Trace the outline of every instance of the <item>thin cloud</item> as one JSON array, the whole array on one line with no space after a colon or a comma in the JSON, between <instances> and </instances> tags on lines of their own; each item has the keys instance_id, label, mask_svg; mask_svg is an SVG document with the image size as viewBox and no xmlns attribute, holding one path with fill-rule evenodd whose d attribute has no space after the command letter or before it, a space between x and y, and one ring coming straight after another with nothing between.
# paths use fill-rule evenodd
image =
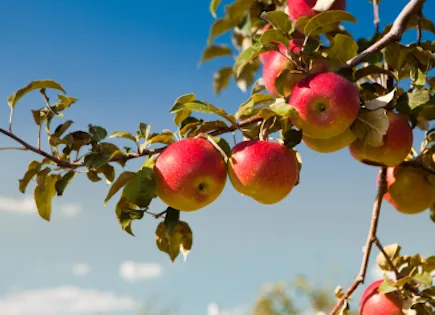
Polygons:
<instances>
[{"instance_id":1,"label":"thin cloud","mask_svg":"<svg viewBox=\"0 0 435 315\"><path fill-rule=\"evenodd\" d=\"M218 304L217 304L213 302L208 304L207 311L207 315L247 315L248 313L247 308L243 306L235 307L237 308L227 309L221 309Z\"/></svg>"},{"instance_id":2,"label":"thin cloud","mask_svg":"<svg viewBox=\"0 0 435 315\"><path fill-rule=\"evenodd\" d=\"M394 272L383 271L382 268L381 270L377 264L373 264L370 270L370 274L373 281L380 280L378 279L383 279L384 275L384 273L391 279L395 279L395 275Z\"/></svg>"},{"instance_id":3,"label":"thin cloud","mask_svg":"<svg viewBox=\"0 0 435 315\"><path fill-rule=\"evenodd\" d=\"M78 277L82 277L86 276L91 273L91 268L89 264L83 263L77 263L73 265L72 270L73 274Z\"/></svg>"},{"instance_id":4,"label":"thin cloud","mask_svg":"<svg viewBox=\"0 0 435 315\"><path fill-rule=\"evenodd\" d=\"M138 306L137 302L132 298L127 296L122 297L110 292L80 288L71 286L61 286L54 288L24 291L0 297L0 314L15 315L89 315L99 313L109 313L135 310Z\"/></svg>"},{"instance_id":5,"label":"thin cloud","mask_svg":"<svg viewBox=\"0 0 435 315\"><path fill-rule=\"evenodd\" d=\"M9 213L20 214L36 214L37 210L34 199L31 197L26 197L18 199L5 196L0 196L0 211ZM81 211L81 207L77 204L68 203L64 203L54 207L54 211L58 210L66 217L76 217Z\"/></svg>"},{"instance_id":6,"label":"thin cloud","mask_svg":"<svg viewBox=\"0 0 435 315\"><path fill-rule=\"evenodd\" d=\"M123 261L120 265L119 271L120 277L126 281L133 282L151 278L155 278L161 276L163 273L163 268L160 264L154 263L138 263L131 261Z\"/></svg>"}]
</instances>

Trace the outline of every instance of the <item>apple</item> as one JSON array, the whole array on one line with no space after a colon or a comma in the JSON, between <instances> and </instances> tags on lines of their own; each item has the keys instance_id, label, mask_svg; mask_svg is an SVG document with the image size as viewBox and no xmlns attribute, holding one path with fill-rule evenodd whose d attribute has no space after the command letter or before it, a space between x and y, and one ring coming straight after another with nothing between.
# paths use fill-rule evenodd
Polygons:
<instances>
[{"instance_id":1,"label":"apple","mask_svg":"<svg viewBox=\"0 0 435 315\"><path fill-rule=\"evenodd\" d=\"M327 139L339 135L349 128L356 119L358 115L360 107L360 102L359 93L355 85L345 78L333 72L324 72L322 73L312 73L297 83L293 90L289 100L290 105L294 110L292 114L292 119L295 126L302 130L304 135L308 137L320 139Z\"/></svg>"},{"instance_id":2,"label":"apple","mask_svg":"<svg viewBox=\"0 0 435 315\"><path fill-rule=\"evenodd\" d=\"M295 151L286 147L284 144L260 140L249 140L236 144L228 161L228 172L230 180L235 189L242 194L251 197L258 202L264 204L273 204L282 200L290 193L297 182L299 177L299 167Z\"/></svg>"},{"instance_id":3,"label":"apple","mask_svg":"<svg viewBox=\"0 0 435 315\"><path fill-rule=\"evenodd\" d=\"M302 17L306 17L311 18L321 12L314 10L315 6L316 6L317 2L324 1L328 0L288 0L287 4L290 20L293 22ZM346 0L335 0L334 2L328 10L341 10L346 11ZM325 31L329 31L334 29L338 27L339 23L333 23L325 28Z\"/></svg>"},{"instance_id":4,"label":"apple","mask_svg":"<svg viewBox=\"0 0 435 315\"><path fill-rule=\"evenodd\" d=\"M154 174L156 182L156 193L159 198L169 206L181 211L194 211L204 207L214 201L222 192L226 183L227 175L227 170L225 161L220 152L208 141L202 138L186 138L171 144L159 155L154 166Z\"/></svg>"},{"instance_id":5,"label":"apple","mask_svg":"<svg viewBox=\"0 0 435 315\"><path fill-rule=\"evenodd\" d=\"M403 162L412 149L413 137L412 129L409 124L407 117L401 114L398 114L392 111L387 111L387 115L389 119L389 128L383 138L383 145L379 147L375 147L367 144L364 140L358 139L349 146L349 150L352 156L357 160L369 165L382 166L396 166Z\"/></svg>"},{"instance_id":6,"label":"apple","mask_svg":"<svg viewBox=\"0 0 435 315\"><path fill-rule=\"evenodd\" d=\"M388 191L384 196L384 199L390 203L397 211L407 214L415 214L420 213L428 209L435 201L435 187L428 181L426 172L419 168L407 166L388 167L386 176ZM378 181L379 183L380 172L378 175Z\"/></svg>"},{"instance_id":7,"label":"apple","mask_svg":"<svg viewBox=\"0 0 435 315\"><path fill-rule=\"evenodd\" d=\"M318 139L309 137L304 135L302 140L308 147L317 152L322 153L330 153L338 151L349 145L357 139L356 135L348 128L342 133L336 136L326 139Z\"/></svg>"},{"instance_id":8,"label":"apple","mask_svg":"<svg viewBox=\"0 0 435 315\"><path fill-rule=\"evenodd\" d=\"M385 294L378 292L378 288L384 280L382 279L376 281L369 285L363 293L360 300L359 313L361 315L403 315L402 308L403 303L400 294L396 291Z\"/></svg>"}]
</instances>

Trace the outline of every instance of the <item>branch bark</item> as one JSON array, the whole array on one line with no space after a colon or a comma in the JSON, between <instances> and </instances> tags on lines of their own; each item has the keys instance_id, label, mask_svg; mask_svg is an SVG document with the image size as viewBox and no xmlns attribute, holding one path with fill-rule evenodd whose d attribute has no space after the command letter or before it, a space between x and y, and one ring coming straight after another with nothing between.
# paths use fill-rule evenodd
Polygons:
<instances>
[{"instance_id":1,"label":"branch bark","mask_svg":"<svg viewBox=\"0 0 435 315\"><path fill-rule=\"evenodd\" d=\"M425 0L411 0L403 9L397 17L394 22L389 32L379 40L361 53L353 58L347 61L341 68L352 68L356 66L362 62L366 60L372 55L384 48L389 44L393 42L398 42L400 41L405 30L408 22L412 15L418 11Z\"/></svg>"},{"instance_id":2,"label":"branch bark","mask_svg":"<svg viewBox=\"0 0 435 315\"><path fill-rule=\"evenodd\" d=\"M379 219L383 197L387 190L386 175L386 168L382 168L381 173L378 184L378 192L374 203L372 215L371 223L366 243L364 248L364 252L360 270L354 281L341 298L337 303L330 313L330 315L335 315L343 304L351 295L357 288L360 284L364 283L367 271L371 251L373 244L377 241L377 236L376 236Z\"/></svg>"}]
</instances>

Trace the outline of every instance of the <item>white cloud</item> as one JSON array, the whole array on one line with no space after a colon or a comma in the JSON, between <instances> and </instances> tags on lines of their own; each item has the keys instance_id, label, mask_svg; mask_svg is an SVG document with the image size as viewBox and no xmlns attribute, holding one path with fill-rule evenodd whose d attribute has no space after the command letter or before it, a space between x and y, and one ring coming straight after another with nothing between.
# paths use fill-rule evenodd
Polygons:
<instances>
[{"instance_id":1,"label":"white cloud","mask_svg":"<svg viewBox=\"0 0 435 315\"><path fill-rule=\"evenodd\" d=\"M370 270L370 274L373 281L381 279L383 279L384 273L391 279L395 279L396 278L394 272L390 272L381 270L377 264L373 264Z\"/></svg>"},{"instance_id":2,"label":"white cloud","mask_svg":"<svg viewBox=\"0 0 435 315\"><path fill-rule=\"evenodd\" d=\"M102 312L115 312L135 310L138 306L136 301L130 297L125 296L123 297L118 296L113 293L81 288L70 286L62 286L55 288L25 291L0 297L0 314L15 315L91 315Z\"/></svg>"},{"instance_id":3,"label":"white cloud","mask_svg":"<svg viewBox=\"0 0 435 315\"><path fill-rule=\"evenodd\" d=\"M160 264L154 263L138 263L131 261L123 261L120 265L119 272L121 277L126 281L132 282L145 279L158 277L163 274L163 268Z\"/></svg>"},{"instance_id":4,"label":"white cloud","mask_svg":"<svg viewBox=\"0 0 435 315\"><path fill-rule=\"evenodd\" d=\"M37 211L34 199L31 197L25 197L20 199L16 199L4 196L0 196L0 211L11 213L20 214L36 214ZM54 207L53 211L59 210L64 216L69 217L76 217L80 213L81 209L80 205L69 203L64 203Z\"/></svg>"},{"instance_id":5,"label":"white cloud","mask_svg":"<svg viewBox=\"0 0 435 315\"><path fill-rule=\"evenodd\" d=\"M83 263L77 263L73 265L72 270L73 274L79 277L82 277L87 275L91 272L91 268L89 264Z\"/></svg>"},{"instance_id":6,"label":"white cloud","mask_svg":"<svg viewBox=\"0 0 435 315\"><path fill-rule=\"evenodd\" d=\"M248 314L247 309L246 307L238 307L231 309L221 309L217 304L213 302L214 303L209 303L207 309L207 315L244 315Z\"/></svg>"}]
</instances>

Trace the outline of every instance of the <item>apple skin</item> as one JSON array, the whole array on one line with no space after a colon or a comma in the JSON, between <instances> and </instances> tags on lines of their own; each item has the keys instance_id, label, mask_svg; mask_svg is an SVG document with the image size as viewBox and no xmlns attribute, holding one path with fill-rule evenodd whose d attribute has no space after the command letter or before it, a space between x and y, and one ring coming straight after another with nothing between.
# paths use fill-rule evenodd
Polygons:
<instances>
[{"instance_id":1,"label":"apple skin","mask_svg":"<svg viewBox=\"0 0 435 315\"><path fill-rule=\"evenodd\" d=\"M403 162L411 150L413 141L413 134L407 118L403 114L398 114L392 111L387 111L387 115L389 119L389 128L383 138L384 144L379 147L374 147L364 143L364 141L358 139L349 146L349 150L352 156L357 160L368 165L381 166L396 166Z\"/></svg>"},{"instance_id":2,"label":"apple skin","mask_svg":"<svg viewBox=\"0 0 435 315\"><path fill-rule=\"evenodd\" d=\"M402 299L398 292L392 292L387 294L379 293L378 290L379 287L383 281L383 279L374 282L368 286L362 295L360 300L359 315L403 315L402 308Z\"/></svg>"},{"instance_id":3,"label":"apple skin","mask_svg":"<svg viewBox=\"0 0 435 315\"><path fill-rule=\"evenodd\" d=\"M220 152L208 141L202 138L187 138L173 143L166 148L158 157L154 166L154 174L156 182L156 193L161 200L169 206L181 211L194 211L206 206L215 200L221 193L225 186L227 178L227 169L226 164Z\"/></svg>"},{"instance_id":4,"label":"apple skin","mask_svg":"<svg viewBox=\"0 0 435 315\"><path fill-rule=\"evenodd\" d=\"M330 153L338 151L344 148L353 142L357 139L356 135L348 128L342 133L336 136L326 139L321 139L311 138L307 136L303 136L303 142L311 149L317 152L322 153Z\"/></svg>"},{"instance_id":5,"label":"apple skin","mask_svg":"<svg viewBox=\"0 0 435 315\"><path fill-rule=\"evenodd\" d=\"M407 166L396 166L387 168L386 178L387 182L388 192L384 195L384 199L388 202L398 211L405 214L417 214L426 210L435 203L435 187L428 181L426 172L418 168ZM380 176L380 172L378 172L378 181L379 183Z\"/></svg>"},{"instance_id":6,"label":"apple skin","mask_svg":"<svg viewBox=\"0 0 435 315\"><path fill-rule=\"evenodd\" d=\"M327 139L338 135L344 132L357 118L360 108L360 102L359 93L356 87L353 83L341 76L333 72L325 72L321 73L313 73L307 76L299 82L294 88L290 97L289 102L291 106L295 111L292 116L293 124L303 131L304 135L312 138L323 139Z\"/></svg>"},{"instance_id":7,"label":"apple skin","mask_svg":"<svg viewBox=\"0 0 435 315\"><path fill-rule=\"evenodd\" d=\"M267 205L277 203L286 197L292 190L296 184L299 178L299 167L295 151L288 148L281 143L258 140L249 140L238 143L232 150L232 153L228 161L228 172L230 180L235 189L242 194L251 197L258 202Z\"/></svg>"},{"instance_id":8,"label":"apple skin","mask_svg":"<svg viewBox=\"0 0 435 315\"><path fill-rule=\"evenodd\" d=\"M306 17L311 18L320 12L313 10L313 8L316 4L318 0L288 0L287 4L290 20L293 22L302 17ZM346 11L346 0L336 0L329 10L339 10ZM338 27L339 23L334 23L329 25L324 29L328 31L332 30Z\"/></svg>"}]
</instances>

